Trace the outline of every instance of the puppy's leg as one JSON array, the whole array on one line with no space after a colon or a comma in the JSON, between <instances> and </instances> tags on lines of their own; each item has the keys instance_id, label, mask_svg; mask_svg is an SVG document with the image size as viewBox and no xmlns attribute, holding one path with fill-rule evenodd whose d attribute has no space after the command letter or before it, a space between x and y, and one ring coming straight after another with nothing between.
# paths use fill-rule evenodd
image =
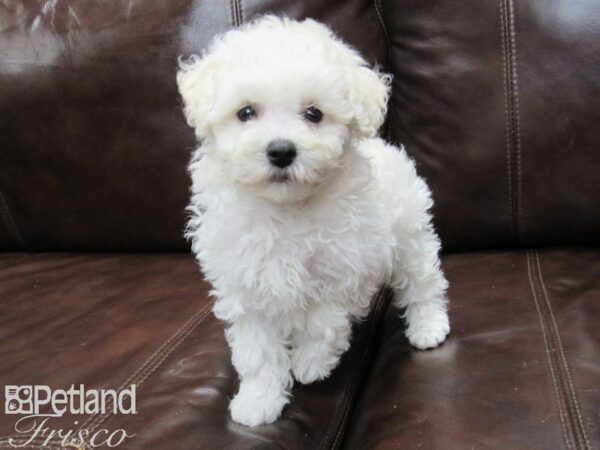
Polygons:
<instances>
[{"instance_id":1,"label":"puppy's leg","mask_svg":"<svg viewBox=\"0 0 600 450\"><path fill-rule=\"evenodd\" d=\"M304 384L308 384L325 378L329 375L332 369L336 367L342 354L349 348L349 341L351 333L351 325L347 311L330 304L321 304L313 306L306 314L304 326L294 334L291 356L292 371L296 380Z\"/></svg>"},{"instance_id":2,"label":"puppy's leg","mask_svg":"<svg viewBox=\"0 0 600 450\"><path fill-rule=\"evenodd\" d=\"M420 349L424 349L436 347L444 341L450 330L445 292L448 284L441 269L438 255L440 247L439 240L433 229L429 226L422 230L410 233L410 238L405 240L404 244L399 252L392 284L396 292L396 302L397 306L406 308L404 316L407 323L406 336L411 344Z\"/></svg>"},{"instance_id":3,"label":"puppy's leg","mask_svg":"<svg viewBox=\"0 0 600 450\"><path fill-rule=\"evenodd\" d=\"M279 417L283 408L288 402L289 391L292 381L290 370L290 363L285 341L276 327L267 320L254 315L245 315L233 323L226 333L227 339L232 351L232 362L240 378L240 389L229 405L232 419L237 422L250 427L273 422Z\"/></svg>"}]
</instances>

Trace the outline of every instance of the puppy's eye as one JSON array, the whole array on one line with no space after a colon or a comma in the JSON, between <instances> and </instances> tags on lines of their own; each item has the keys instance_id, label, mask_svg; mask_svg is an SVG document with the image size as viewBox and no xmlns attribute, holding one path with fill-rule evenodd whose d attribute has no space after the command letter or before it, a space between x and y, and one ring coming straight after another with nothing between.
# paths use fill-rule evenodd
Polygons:
<instances>
[{"instance_id":1,"label":"puppy's eye","mask_svg":"<svg viewBox=\"0 0 600 450\"><path fill-rule=\"evenodd\" d=\"M313 123L318 123L322 120L323 116L323 114L320 110L313 106L310 106L305 110L303 115L305 119Z\"/></svg>"},{"instance_id":2,"label":"puppy's eye","mask_svg":"<svg viewBox=\"0 0 600 450\"><path fill-rule=\"evenodd\" d=\"M237 115L240 121L245 122L250 120L256 117L256 113L255 109L251 106L248 105L240 109L237 113Z\"/></svg>"}]
</instances>

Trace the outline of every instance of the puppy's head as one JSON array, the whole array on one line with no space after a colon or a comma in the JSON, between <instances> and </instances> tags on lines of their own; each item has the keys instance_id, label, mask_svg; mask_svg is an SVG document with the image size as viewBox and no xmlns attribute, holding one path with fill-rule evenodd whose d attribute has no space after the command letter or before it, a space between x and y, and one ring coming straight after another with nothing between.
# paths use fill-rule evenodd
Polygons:
<instances>
[{"instance_id":1,"label":"puppy's head","mask_svg":"<svg viewBox=\"0 0 600 450\"><path fill-rule=\"evenodd\" d=\"M184 101L184 111L187 121L203 144L205 167L215 171L225 181L242 186L265 198L281 202L301 200L311 195L342 161L344 153L351 150L350 140L374 136L384 120L389 90L390 78L371 69L357 52L340 41L327 27L312 20L298 22L269 15L216 38L205 54L181 62L177 77L178 87Z\"/></svg>"}]
</instances>

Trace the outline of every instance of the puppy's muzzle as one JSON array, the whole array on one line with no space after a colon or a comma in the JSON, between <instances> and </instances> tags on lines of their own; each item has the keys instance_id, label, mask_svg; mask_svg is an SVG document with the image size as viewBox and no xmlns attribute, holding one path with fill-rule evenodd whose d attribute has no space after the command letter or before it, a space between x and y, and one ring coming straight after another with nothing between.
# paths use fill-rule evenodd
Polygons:
<instances>
[{"instance_id":1,"label":"puppy's muzzle","mask_svg":"<svg viewBox=\"0 0 600 450\"><path fill-rule=\"evenodd\" d=\"M271 164L282 169L292 164L292 163L296 157L297 153L294 143L288 140L279 139L270 142L267 147L267 156Z\"/></svg>"}]
</instances>

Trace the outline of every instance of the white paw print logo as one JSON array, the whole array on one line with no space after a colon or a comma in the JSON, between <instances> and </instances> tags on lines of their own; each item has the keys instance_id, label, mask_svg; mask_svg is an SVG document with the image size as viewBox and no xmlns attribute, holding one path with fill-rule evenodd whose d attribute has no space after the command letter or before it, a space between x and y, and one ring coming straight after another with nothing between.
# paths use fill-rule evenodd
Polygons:
<instances>
[{"instance_id":1,"label":"white paw print logo","mask_svg":"<svg viewBox=\"0 0 600 450\"><path fill-rule=\"evenodd\" d=\"M30 386L24 386L7 385L5 388L5 414L26 414L32 412L32 390Z\"/></svg>"}]
</instances>

